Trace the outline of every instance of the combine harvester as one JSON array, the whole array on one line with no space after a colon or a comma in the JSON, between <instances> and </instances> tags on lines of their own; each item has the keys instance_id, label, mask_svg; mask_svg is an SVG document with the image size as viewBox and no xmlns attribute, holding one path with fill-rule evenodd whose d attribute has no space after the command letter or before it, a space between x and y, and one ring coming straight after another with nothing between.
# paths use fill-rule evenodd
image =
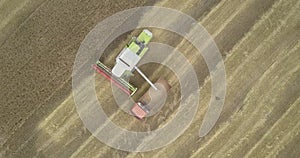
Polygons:
<instances>
[{"instance_id":1,"label":"combine harvester","mask_svg":"<svg viewBox=\"0 0 300 158\"><path fill-rule=\"evenodd\" d=\"M106 66L99 60L96 63L93 67L95 70L109 80L110 80L119 88L124 92L130 96L134 95L137 90L135 86L125 80L124 78L129 76L136 70L151 86L150 88L143 96L133 107L131 111L134 115L136 117L140 119L144 118L149 113L151 109L148 105L151 99L149 99L149 91L152 89L158 92L160 89L150 81L146 75L136 66L141 59L145 54L149 48L147 46L152 38L152 34L149 30L145 29L137 37L133 37L131 40L116 58L116 63L112 70ZM156 83L163 85L163 86L166 91L170 89L170 86L166 80L161 77ZM155 99L160 99L158 95Z\"/></svg>"}]
</instances>

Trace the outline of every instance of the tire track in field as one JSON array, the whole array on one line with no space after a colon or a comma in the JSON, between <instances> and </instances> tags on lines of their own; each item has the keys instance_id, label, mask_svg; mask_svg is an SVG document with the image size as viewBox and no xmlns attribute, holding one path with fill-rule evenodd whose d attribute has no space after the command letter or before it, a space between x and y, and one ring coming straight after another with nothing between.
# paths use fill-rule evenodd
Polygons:
<instances>
[{"instance_id":1,"label":"tire track in field","mask_svg":"<svg viewBox=\"0 0 300 158\"><path fill-rule=\"evenodd\" d=\"M48 145L52 145L50 144L55 141L58 137L62 137L62 134L65 133L65 135L69 135L71 133L67 133L67 134L64 132L69 132L68 129L69 128L64 128L64 130L61 130L61 126L59 129L60 129L57 133L53 134L52 138L46 141L46 143L47 145L37 149L38 151L42 151L43 150L47 152ZM90 145L90 141L94 140L95 139L94 136L89 136L83 143L79 148L84 147L85 147L85 144L86 144ZM69 119L67 123L63 123L66 124L68 124L70 126L76 124L75 120L76 121L81 122L80 119L77 118L77 120L75 119ZM110 120L116 116L118 116L122 110L118 110L118 111L114 113L110 116L109 115ZM100 128L99 126L99 130L103 129L107 124L108 122L107 120ZM76 150L71 156L72 158L75 154L76 156L78 152L76 152L79 150ZM74 104L72 103L68 104L70 105ZM102 90L105 91L105 89ZM76 115L76 114L77 113L73 114ZM135 123L130 123L133 124ZM36 156L38 156L37 154ZM71 132L72 134L72 131Z\"/></svg>"},{"instance_id":2,"label":"tire track in field","mask_svg":"<svg viewBox=\"0 0 300 158\"><path fill-rule=\"evenodd\" d=\"M49 100L49 97L48 97L45 102L44 102L37 104L37 107L32 110L31 111L26 117L22 119L23 121L16 129L12 130L12 131L5 141L2 145L6 143L6 141L7 141L12 138L17 130L22 127L25 122L36 113L36 111L40 110L43 104ZM53 82L55 81L62 76L67 73L70 73L70 70L65 70L61 69L62 71L63 72L59 72L60 68L56 68L55 71L56 76L53 71L50 73L54 75L52 75L50 75L55 77L50 78L45 84L48 85L55 83ZM58 90L54 90L49 96L53 96L57 91ZM44 91L50 87L45 87L40 90ZM36 91L40 88L36 86L34 91ZM72 77L70 75L69 79L64 80L67 81ZM65 85L66 82L63 82L62 85ZM20 95L23 95L27 93L24 93ZM31 92L26 92L29 93ZM13 103L8 103L11 104ZM60 89L59 87L58 89Z\"/></svg>"},{"instance_id":3,"label":"tire track in field","mask_svg":"<svg viewBox=\"0 0 300 158\"><path fill-rule=\"evenodd\" d=\"M58 91L66 85L64 84L66 83L70 80L66 80L65 83L63 84L61 84L58 88L53 91L53 92L57 92ZM53 93L46 99L41 103L43 104L49 100L55 93ZM7 140L9 139L7 139L5 143L2 145L0 146L4 147L2 146L7 146L7 147L10 145L8 144L7 144ZM2 150L5 148L2 148L1 152L7 153L7 151L11 150L8 148L8 150L6 149L7 150ZM8 138L10 139L12 138L10 137ZM13 134L16 132L11 133ZM7 145L5 145L6 143Z\"/></svg>"},{"instance_id":4,"label":"tire track in field","mask_svg":"<svg viewBox=\"0 0 300 158\"><path fill-rule=\"evenodd\" d=\"M32 140L35 136L40 134L44 132L43 130L49 126L52 126L49 124L56 124L54 123L59 116L62 116L66 118L62 119L58 119L58 123L60 123L61 124L55 125L57 130L58 128L59 130L58 131L52 130L54 133L50 139L46 141L44 145L39 146L38 151L41 151L41 148L46 148L47 146L48 145L55 141L59 136L67 131L69 127L73 125L72 121L73 122L79 123L75 121L77 121L81 122L79 118L78 119L78 114L74 111L69 112L67 115L67 117L63 114L66 109L64 109L66 105L67 106L71 106L73 110L74 110L75 107L73 106L74 104L72 96L72 94L70 94L68 98L50 114L39 126L39 128L35 129L30 137L22 144L20 146L17 150L16 152L18 152L22 150L27 144L28 142L32 141ZM104 93L105 89L102 89L101 93ZM69 76L69 81L71 78L71 76Z\"/></svg>"},{"instance_id":5,"label":"tire track in field","mask_svg":"<svg viewBox=\"0 0 300 158\"><path fill-rule=\"evenodd\" d=\"M242 123L239 123L241 119L239 117L245 116L244 115L245 111L249 110L248 108L242 111L242 113L236 114L235 113L235 117L233 117L233 119L229 125L229 126L225 128L225 131L223 130L221 134L228 136L224 132L227 132L229 136L230 134L233 139L235 136L235 135L234 131L231 131L230 126L235 125L235 122L237 125L238 123L237 128L241 128L240 125ZM219 144L221 146L223 145L218 143L219 142L221 142L219 141L226 143L226 147L229 142L230 144L232 139L230 137L224 140L223 138L222 140L222 136L220 136L213 139L214 142ZM192 156L195 157L196 157L200 155L206 154L205 153L201 153L201 148L203 149L204 148L208 148L209 150L209 147L205 146L203 147L202 147ZM214 147L212 148L217 150L216 151L218 151L218 147L217 149L215 148L218 146L215 144L209 144L213 146ZM226 140L231 140L228 142ZM249 107L250 109L252 108L250 107ZM258 110L257 110L255 111L260 111ZM230 146L229 144L228 146ZM209 155L208 153L207 155ZM255 115L255 112L254 113ZM249 122L249 119L248 120ZM244 121L243 122L244 124Z\"/></svg>"},{"instance_id":6,"label":"tire track in field","mask_svg":"<svg viewBox=\"0 0 300 158\"><path fill-rule=\"evenodd\" d=\"M293 22L288 22L289 24ZM281 39L285 39L287 38L283 38ZM288 28L285 29L288 30ZM290 42L289 40L288 43ZM296 6L297 6L297 5L296 4ZM299 5L298 6L299 8ZM288 34L288 36L289 36L289 35ZM292 42L291 41L291 43L292 43ZM299 46L299 43L298 44ZM296 47L296 49L297 49L297 48ZM232 142L232 141L231 140L231 142Z\"/></svg>"},{"instance_id":7,"label":"tire track in field","mask_svg":"<svg viewBox=\"0 0 300 158\"><path fill-rule=\"evenodd\" d=\"M56 114L63 110L66 111L68 110L64 109L63 109L66 105L67 101L71 100L71 94L65 101L50 114L39 126L39 127L33 130L31 136L21 144L19 146L15 151L15 153L18 153L26 147L27 144L28 146L29 141L32 141L39 133L42 129L48 127L47 132L43 131L43 132L48 133L54 133L56 129L59 125L55 125L57 124L53 123L54 117L57 117ZM69 114L74 113L74 112L72 109L71 112L70 112L64 115L70 117ZM54 129L51 129L52 128Z\"/></svg>"},{"instance_id":8,"label":"tire track in field","mask_svg":"<svg viewBox=\"0 0 300 158\"><path fill-rule=\"evenodd\" d=\"M284 1L281 1L274 5L274 7L264 16L262 20L261 20L253 27L252 32L250 32L246 35L244 39L242 39L243 43L240 42L232 51L234 52L237 51L241 52L243 51L238 49L241 49L243 45L247 45L248 44L244 44L248 39L251 43L252 40L250 34L251 34L255 37L259 37L254 34L258 33L259 35L260 30L264 30L264 26L267 27L269 26L264 24L265 23L268 21L265 19L270 19L270 15L271 17L277 14L275 13L282 9L276 8L281 6L281 3ZM210 140L205 140L204 144L202 144L200 148L196 151L194 155L197 155L198 153L199 152L205 148L207 144L210 144L213 139L213 138L218 137L222 130L224 130L229 124L225 122L225 126L222 126L221 129L218 129L217 133L214 134L214 137L209 139ZM229 54L233 54L233 56L229 55L231 56L225 60L226 65L231 64L233 64L234 56L241 55L241 54L231 53ZM234 66L232 66L234 69L235 71L236 67ZM231 68L227 66L227 70ZM229 74L233 73L229 71ZM275 23L277 22L273 22L271 23ZM238 63L242 63L241 61ZM246 57L245 55L244 59ZM246 48L249 49L251 48ZM228 101L228 96L227 99ZM282 27L281 25L280 27ZM273 9L274 8L276 9ZM228 70L227 71L228 73Z\"/></svg>"},{"instance_id":9,"label":"tire track in field","mask_svg":"<svg viewBox=\"0 0 300 158\"><path fill-rule=\"evenodd\" d=\"M197 152L199 152L202 150L200 149L204 149L202 148L207 147L205 146L203 147L203 146L199 149L200 151ZM215 137L219 136L218 135L214 135L213 139L214 138L215 141L216 138ZM224 128L223 126L223 131L224 129L225 127L225 129L228 128L226 125ZM235 114L239 116L242 114ZM231 133L232 133L232 131L228 132ZM215 148L216 148L215 144L214 147ZM221 139L220 137L219 139ZM248 94L248 96L249 96L249 95ZM247 98L248 98L248 97L247 96ZM239 122L239 121L238 120L238 122ZM223 134L223 133L222 132L222 134ZM216 139L216 141L217 141L217 140ZM224 141L224 140L223 139L223 141ZM200 154L201 154L202 153L200 153Z\"/></svg>"},{"instance_id":10,"label":"tire track in field","mask_svg":"<svg viewBox=\"0 0 300 158\"><path fill-rule=\"evenodd\" d=\"M27 146L31 143L34 144L34 139L36 136L43 137L41 136L46 135L49 133L51 136L41 143L36 150L37 154L41 154L39 152L47 148L62 137L63 135L67 135L69 130L73 126L75 126L81 123L81 121L78 115L75 110L73 99L71 94L67 99L50 114L45 120L45 121L41 122L38 128L33 131L31 137L30 137L22 144L20 146L15 152L16 154L20 154L21 151L25 149L23 148ZM66 109L72 109L67 114L65 113ZM62 117L61 120L57 118ZM104 88L102 92L106 91L105 90ZM70 78L68 79L71 79L71 75ZM30 150L32 149L27 149Z\"/></svg>"},{"instance_id":11,"label":"tire track in field","mask_svg":"<svg viewBox=\"0 0 300 158\"><path fill-rule=\"evenodd\" d=\"M258 48L254 47L249 47L250 44L259 46L261 43L267 41L267 40L270 35L270 34L274 34L274 29L269 29L273 27L278 28L277 30L285 24L284 22L287 18L284 17L290 17L290 12L284 12L284 16L281 16L284 19L279 19L283 9L292 8L292 5L288 4L281 0L279 0L270 8L254 26L245 36L245 37L241 39L231 51L232 52L243 52L241 53L228 53L228 57L224 59L227 64L227 72L231 73L235 71L236 71L236 67L234 65L245 62L243 60L248 58L250 52L254 52L254 50ZM261 34L265 34L268 36L258 36Z\"/></svg>"},{"instance_id":12,"label":"tire track in field","mask_svg":"<svg viewBox=\"0 0 300 158\"><path fill-rule=\"evenodd\" d=\"M269 157L275 155L277 156L275 157L282 157L282 158L294 156L297 157L295 156L299 155L298 145L300 137L300 135L299 130L300 132L299 121L296 128L295 126L290 133L287 134L291 137L289 137L285 136L286 140L285 138L281 143L283 144L278 148L279 150L279 151L271 153L271 155L267 157ZM276 154L273 154L274 153Z\"/></svg>"},{"instance_id":13,"label":"tire track in field","mask_svg":"<svg viewBox=\"0 0 300 158\"><path fill-rule=\"evenodd\" d=\"M254 111L252 116L250 116L248 120L244 121L242 125L237 128L241 131L244 130L244 133L240 132L235 132L231 135L235 136L227 143L228 145L224 146L217 152L216 156L225 155L235 156L239 157L244 155L245 150L247 150L251 144L255 144L255 143L260 137L263 132L268 130L268 126L270 126L279 119L283 112L283 108L278 111L278 107L280 107L277 102L282 102L281 99L271 105L278 105L274 107L262 106L272 101L272 99L266 97L260 100L263 100L257 104L261 103L263 105L260 106ZM290 79L294 74L299 72L299 67L296 67L289 71L285 79L277 81L282 81L281 83L277 82L279 84L274 84L274 86L269 92L265 94L279 98L283 94L279 87L283 87L286 90L288 86L285 85ZM268 120L268 115L277 115L270 118L274 120ZM244 150L240 152L239 149ZM278 92L277 94L273 91ZM287 100L290 101L295 101L293 100ZM250 104L253 105L255 104Z\"/></svg>"},{"instance_id":14,"label":"tire track in field","mask_svg":"<svg viewBox=\"0 0 300 158\"><path fill-rule=\"evenodd\" d=\"M256 52L256 55L255 52L253 56L253 54L233 53L234 52L243 52L245 51L243 47L245 45L251 44L253 42L251 38L252 38L251 33L254 37L258 37L262 30L269 26L264 26L266 22L270 19L270 16L276 16L275 12L273 15L273 13L274 9L272 8L263 19L261 20L254 26L252 31L247 34L245 38L241 40L243 43L241 42L237 44L230 54L234 54L229 56L229 57L225 59L225 63L230 66L225 67L227 68L227 74L231 74L227 80L232 82L235 77L240 76L241 75L237 72L241 72L244 66L246 65L245 62L249 63L253 57L257 55L262 48L263 50L263 46L257 43L257 47L253 47L253 49L249 48L246 48L246 51ZM263 41L258 43L263 43L273 38L280 30L285 25L284 21L285 21L293 14L289 14L286 18L282 19L280 23L275 27L278 29L273 29L272 31L266 32L267 36L262 36L262 37L266 38L261 40ZM277 7L281 5L281 3L277 3L274 7ZM233 60L239 60L239 62L238 63L234 63ZM274 20L272 23L276 23L277 17ZM234 64L239 64L237 68ZM232 93L231 92L227 95L231 95ZM234 74L235 76L234 78L233 76ZM235 101L231 101L229 102L233 102ZM228 97L231 98L233 97Z\"/></svg>"},{"instance_id":15,"label":"tire track in field","mask_svg":"<svg viewBox=\"0 0 300 158\"><path fill-rule=\"evenodd\" d=\"M261 42L262 44L259 45L253 49L251 54L249 54L245 55L245 60L240 62L241 64L238 65L238 67L234 66L234 71L229 74L231 74L228 79L228 80L226 81L231 82L234 84L240 84L235 82L234 83L234 78L239 78L239 76L244 77L245 80L247 76L247 75L243 74L243 70L245 66L249 65L253 60L261 60L256 56L260 55L260 52L264 52L265 47L267 46L263 44L263 43L267 43L270 41L274 40L279 33L280 35L280 31L283 31L288 20L293 16L294 12L292 10L284 19L280 20L280 24L278 25L276 29L275 29L266 36L263 36L266 38L262 41ZM231 100L230 102L237 103L236 98L235 100ZM261 68L263 67L259 66L262 64L257 64L258 68L262 69ZM271 56L271 60L273 57L273 61L275 56L270 54ZM252 72L246 72L249 73L248 76L251 76ZM242 92L246 93L248 91L246 90ZM251 80L253 79L248 79L248 83ZM238 57L241 54L237 54ZM242 85L239 85L239 87L242 87ZM257 73L258 71L254 72ZM262 63L264 63L263 60Z\"/></svg>"},{"instance_id":16,"label":"tire track in field","mask_svg":"<svg viewBox=\"0 0 300 158\"><path fill-rule=\"evenodd\" d=\"M214 33L211 35L215 38L219 33L220 35L221 31L225 29L230 22L244 10L245 10L248 5L249 7L249 3L254 1L248 0L243 1L239 0L234 0L229 3L224 3L224 6L223 6L219 8L221 10L214 10L217 11L213 13L219 13L221 14L217 15L216 16L226 20L224 21L217 18L214 19L213 14L212 17L207 16L207 19L204 20L203 23L208 29L210 28L214 28L215 26L216 30L212 32ZM237 9L231 9L233 8L228 6L239 6L235 8ZM215 23L211 23L210 20L213 19L215 20ZM229 14L222 14L220 13L225 12ZM229 17L224 17L224 15L229 15ZM214 25L209 25L209 24L213 24ZM224 12L223 10L224 8ZM209 21L206 21L207 20ZM219 27L220 26L222 27Z\"/></svg>"},{"instance_id":17,"label":"tire track in field","mask_svg":"<svg viewBox=\"0 0 300 158\"><path fill-rule=\"evenodd\" d=\"M205 19L200 21L205 26L215 39L215 41L219 48L221 52L224 56L227 55L227 52L231 51L234 46L244 37L247 32L251 31L251 29L255 24L268 9L272 7L277 0L257 1L231 1L226 3L217 9L216 9ZM235 6L234 2L242 6ZM228 15L226 14L221 14L225 12L226 13L233 13ZM210 21L211 20L216 21L215 24ZM218 26L223 26L219 29ZM226 19L225 21L224 23L224 19Z\"/></svg>"},{"instance_id":18,"label":"tire track in field","mask_svg":"<svg viewBox=\"0 0 300 158\"><path fill-rule=\"evenodd\" d=\"M245 156L246 157L254 157L259 155L260 156L266 157L270 150L274 149L274 144L280 144L280 140L288 134L289 129L293 128L298 121L294 121L299 120L300 118L298 119L299 115L299 108L300 98L298 98L282 116L264 135L253 147L248 152Z\"/></svg>"},{"instance_id":19,"label":"tire track in field","mask_svg":"<svg viewBox=\"0 0 300 158\"><path fill-rule=\"evenodd\" d=\"M24 20L18 22L20 22L18 26L17 25L15 30L12 29L14 28L8 28L11 30L8 30L9 32L10 33L6 32L5 31L6 35L4 35L4 31L0 38L0 49L3 46L6 41L20 29L27 21L36 11L37 10L48 1L44 1L46 0L39 2L39 4L34 8L30 9L29 13L28 14L24 19ZM18 7L13 10L14 15L15 14L22 11L19 10L24 9L22 8L26 5L21 6L23 7ZM0 9L6 3L11 3L11 1L9 2L6 1L8 0L3 0L1 1L0 2ZM14 17L10 16L9 17L5 17L3 21L6 21L6 24L10 22L10 20ZM0 24L0 29L2 33L3 29L4 27L5 29L5 25ZM26 1L25 4L29 3L33 3L31 2ZM22 12L23 15L23 13L27 14L28 13ZM36 3L37 1L33 2ZM8 14L11 15L11 13Z\"/></svg>"},{"instance_id":20,"label":"tire track in field","mask_svg":"<svg viewBox=\"0 0 300 158\"><path fill-rule=\"evenodd\" d=\"M299 134L300 128L300 122L297 122L297 123L288 134L283 137L283 138L272 151L267 157L269 158L270 157L276 157L276 156L279 152L283 150L283 147L281 146L284 146L288 144L289 142L290 141L296 136Z\"/></svg>"},{"instance_id":21,"label":"tire track in field","mask_svg":"<svg viewBox=\"0 0 300 158\"><path fill-rule=\"evenodd\" d=\"M224 140L225 139L220 140L212 139L208 140L210 142L206 142L208 143L202 145L201 148L197 149L199 150L194 153L196 154L193 154L193 157L196 157L200 155L206 155L205 153L201 153L201 150L208 149L208 150L211 149L216 149L214 150L218 151L218 147L222 147L223 145L217 142L219 142L229 143L232 141L228 142L224 142ZM224 134L224 132L223 130L222 133L220 129L218 129L219 132L215 133L214 137L215 136L218 136L222 134L222 135L227 135L226 134L226 133ZM226 131L228 131L227 127L228 128L229 128L231 124L232 124L234 123L228 124L230 123L226 124L225 126L221 127L224 130L225 127ZM229 131L228 133L232 133L232 136L233 137L235 136L234 131ZM214 146L212 148L208 147L208 145L210 145ZM217 143L219 144L210 144L213 142L212 141ZM226 146L231 147L230 144L226 144ZM233 140L230 138L226 139L225 140ZM222 137L221 135L220 138L216 137L219 139L223 138ZM240 119L236 121L239 123L239 120L242 120ZM239 117L241 115L240 113ZM230 135L231 135L231 134L228 134ZM209 155L208 153L207 155Z\"/></svg>"},{"instance_id":22,"label":"tire track in field","mask_svg":"<svg viewBox=\"0 0 300 158\"><path fill-rule=\"evenodd\" d=\"M21 1L23 2L18 4L20 5L15 6L17 7L15 8L9 12L9 13L5 15L4 14L2 15L6 17L2 17L0 14L1 23L0 21L0 30L1 30L9 23L10 19L12 19L13 16L19 11L27 4L29 0L23 0L25 1ZM3 10L1 12L5 11L5 8L2 8ZM0 3L0 7L1 9L1 4Z\"/></svg>"},{"instance_id":23,"label":"tire track in field","mask_svg":"<svg viewBox=\"0 0 300 158\"><path fill-rule=\"evenodd\" d=\"M44 104L44 102L40 103L39 103L37 107L37 108L31 111L32 112L28 114L28 117L25 117L25 118L22 124L19 125L20 128L23 125L27 119L35 113L36 109L40 109L38 108L42 107L40 106ZM47 82L47 86L48 85L54 81L59 77L60 77L64 74L68 72L68 70L63 72L62 73L55 76L50 79L51 80ZM4 141L2 145L1 143L1 146L6 143L7 139L8 140L13 136L17 129L13 130L10 131L12 131L5 141ZM57 90L57 89L53 91L54 92L49 95L50 96L52 96ZM46 101L45 102L50 98L48 96L46 100L45 98ZM65 81L64 83L61 85L64 85ZM58 89L60 89L59 87Z\"/></svg>"}]
</instances>

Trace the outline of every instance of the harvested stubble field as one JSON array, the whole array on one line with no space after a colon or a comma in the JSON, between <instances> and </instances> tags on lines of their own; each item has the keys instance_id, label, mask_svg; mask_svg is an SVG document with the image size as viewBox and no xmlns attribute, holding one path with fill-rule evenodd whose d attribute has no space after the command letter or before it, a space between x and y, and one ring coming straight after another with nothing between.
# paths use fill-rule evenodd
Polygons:
<instances>
[{"instance_id":1,"label":"harvested stubble field","mask_svg":"<svg viewBox=\"0 0 300 158\"><path fill-rule=\"evenodd\" d=\"M298 157L300 153L300 50L300 0L229 0L190 0L186 1L164 0L139 1L79 0L26 0L22 1L12 0L0 0L0 37L1 77L0 110L0 157L139 157L290 157ZM203 138L198 138L198 132L210 98L210 83L208 70L202 57L198 55L197 50L184 39L164 30L150 28L153 32L155 42L161 42L177 48L188 58L195 68L202 88L200 105L196 115L190 127L177 139L166 147L143 153L132 153L114 149L102 143L87 131L77 113L72 94L71 74L74 60L81 42L93 27L102 20L119 11L135 7L148 5L161 6L176 9L191 16L207 29L217 43L224 60L226 71L227 89L224 108L220 118L211 132ZM167 122L175 113L180 95L178 81L172 72L158 65L145 65L141 67L152 79L156 79L162 74L173 84L167 103L173 105L164 107L161 112L142 123L118 109L112 97L110 83L97 74L96 81L103 108L111 119L119 125L130 130L137 130L144 131L158 128ZM106 63L111 66L118 52L130 37L130 33L114 41L107 50ZM141 95L149 86L139 77L133 79L142 90L136 95ZM176 23L176 18L170 20ZM154 72L153 67L159 71Z\"/></svg>"}]
</instances>

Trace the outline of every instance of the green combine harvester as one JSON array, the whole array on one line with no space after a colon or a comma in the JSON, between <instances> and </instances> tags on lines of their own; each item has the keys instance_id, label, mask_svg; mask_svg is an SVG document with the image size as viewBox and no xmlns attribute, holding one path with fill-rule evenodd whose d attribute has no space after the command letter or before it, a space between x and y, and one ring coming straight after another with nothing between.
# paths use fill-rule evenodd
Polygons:
<instances>
[{"instance_id":1,"label":"green combine harvester","mask_svg":"<svg viewBox=\"0 0 300 158\"><path fill-rule=\"evenodd\" d=\"M141 59L145 54L149 48L147 46L152 38L152 33L148 30L144 29L139 35L138 37L133 37L123 50L119 54L116 59L116 63L112 70L99 61L97 61L95 65L93 65L94 69L99 73L105 77L110 80L125 93L131 96L137 91L136 87L128 82L124 79L128 74L132 74L136 70L151 86L145 94L139 99L137 103L135 103L131 109L132 114L138 119L142 119L148 115L153 107L150 106L150 101L153 99L154 102L162 99L160 93L162 89L158 89L148 78L140 69L136 66ZM162 85L167 92L171 87L168 83L164 78L159 78L156 83ZM150 96L150 89L154 89L156 92L154 96Z\"/></svg>"},{"instance_id":2,"label":"green combine harvester","mask_svg":"<svg viewBox=\"0 0 300 158\"><path fill-rule=\"evenodd\" d=\"M127 94L131 96L137 91L137 88L133 85L126 81L124 78L126 74L134 72L136 70L143 76L150 85L156 89L157 89L153 83L139 70L136 66L141 59L145 54L147 52L148 48L147 46L152 38L152 34L149 30L145 29L138 35L140 36L136 37L133 37L123 50L119 54L116 59L116 63L112 70L103 64L100 60L95 63L97 64L93 65L93 67L98 73L102 75L109 80L110 80L119 88Z\"/></svg>"}]
</instances>

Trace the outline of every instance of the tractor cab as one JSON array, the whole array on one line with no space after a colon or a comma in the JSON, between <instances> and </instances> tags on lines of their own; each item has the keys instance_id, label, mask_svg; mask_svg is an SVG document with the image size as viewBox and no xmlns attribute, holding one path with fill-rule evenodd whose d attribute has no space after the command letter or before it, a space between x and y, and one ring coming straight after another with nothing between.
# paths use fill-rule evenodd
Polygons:
<instances>
[{"instance_id":1,"label":"tractor cab","mask_svg":"<svg viewBox=\"0 0 300 158\"><path fill-rule=\"evenodd\" d=\"M144 105L142 102L138 101L140 102L135 103L131 110L131 111L134 115L135 117L139 119L143 119L146 115L150 113L150 109L146 106L148 105Z\"/></svg>"}]
</instances>

